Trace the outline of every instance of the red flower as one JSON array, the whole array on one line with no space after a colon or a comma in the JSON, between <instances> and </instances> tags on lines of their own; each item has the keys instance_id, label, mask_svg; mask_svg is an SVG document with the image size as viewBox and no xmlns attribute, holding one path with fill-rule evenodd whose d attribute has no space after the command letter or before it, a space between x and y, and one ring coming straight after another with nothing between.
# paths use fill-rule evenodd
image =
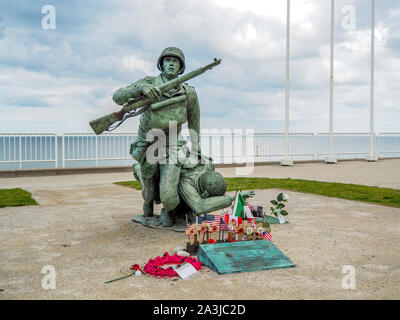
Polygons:
<instances>
[{"instance_id":1,"label":"red flower","mask_svg":"<svg viewBox=\"0 0 400 320\"><path fill-rule=\"evenodd\" d=\"M209 244L214 244L215 242L215 240L213 239L209 239Z\"/></svg>"}]
</instances>

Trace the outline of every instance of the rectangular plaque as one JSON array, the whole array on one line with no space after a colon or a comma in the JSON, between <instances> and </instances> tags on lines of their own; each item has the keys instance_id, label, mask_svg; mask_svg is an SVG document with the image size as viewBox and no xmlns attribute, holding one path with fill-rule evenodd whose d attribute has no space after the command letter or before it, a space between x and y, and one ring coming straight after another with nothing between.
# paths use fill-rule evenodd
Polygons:
<instances>
[{"instance_id":1,"label":"rectangular plaque","mask_svg":"<svg viewBox=\"0 0 400 320\"><path fill-rule=\"evenodd\" d=\"M215 271L221 274L240 272L247 272L259 270L267 270L271 269L295 267L295 264L281 251L270 241L266 240L252 240L250 241L244 241L210 244L200 245L198 255L198 260L203 264Z\"/></svg>"}]
</instances>

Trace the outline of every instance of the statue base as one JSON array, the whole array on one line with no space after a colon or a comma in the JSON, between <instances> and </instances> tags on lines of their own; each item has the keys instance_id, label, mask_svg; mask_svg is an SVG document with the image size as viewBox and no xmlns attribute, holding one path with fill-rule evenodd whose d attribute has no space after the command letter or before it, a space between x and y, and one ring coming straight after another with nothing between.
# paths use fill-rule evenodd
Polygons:
<instances>
[{"instance_id":1,"label":"statue base","mask_svg":"<svg viewBox=\"0 0 400 320\"><path fill-rule=\"evenodd\" d=\"M175 217L175 223L170 227L164 227L162 221L163 223L163 216L165 213L163 207L161 215L154 214L153 216L149 217L142 215L137 215L132 218L132 221L138 223L142 224L144 226L152 228L171 230L177 232L185 232L187 227L187 223L191 224L195 222L195 215L190 211L185 214L182 214L182 211L178 212ZM185 220L187 216L188 221Z\"/></svg>"}]
</instances>

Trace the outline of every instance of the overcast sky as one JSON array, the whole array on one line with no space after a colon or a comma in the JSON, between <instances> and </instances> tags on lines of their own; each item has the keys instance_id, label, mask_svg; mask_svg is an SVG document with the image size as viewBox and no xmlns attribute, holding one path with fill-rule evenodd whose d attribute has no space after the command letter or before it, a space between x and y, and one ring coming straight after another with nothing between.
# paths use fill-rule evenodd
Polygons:
<instances>
[{"instance_id":1,"label":"overcast sky","mask_svg":"<svg viewBox=\"0 0 400 320\"><path fill-rule=\"evenodd\" d=\"M88 121L120 109L112 100L112 92L147 75L157 75L156 60L166 46L178 46L186 55L186 72L211 62L214 57L222 59L222 64L189 82L196 88L200 100L202 128L251 128L259 132L275 132L284 130L285 124L286 1L268 0L135 0L117 1L16 0L0 2L0 132L47 132L51 133L92 132ZM290 132L328 132L329 125L330 0L291 0ZM335 0L335 59L334 132L368 132L370 103L370 54L371 0ZM400 132L400 2L396 0L376 0L375 132ZM53 5L56 11L56 29L42 29L42 7L46 5ZM138 119L130 118L115 132L137 132ZM355 15L354 28L348 11L343 12L344 6L353 6Z\"/></svg>"}]
</instances>

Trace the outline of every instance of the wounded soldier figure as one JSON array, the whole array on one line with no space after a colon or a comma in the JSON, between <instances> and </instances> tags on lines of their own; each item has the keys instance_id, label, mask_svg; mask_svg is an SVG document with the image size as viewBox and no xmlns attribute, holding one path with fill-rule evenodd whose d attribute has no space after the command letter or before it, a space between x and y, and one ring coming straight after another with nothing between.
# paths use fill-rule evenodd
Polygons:
<instances>
[{"instance_id":1,"label":"wounded soldier figure","mask_svg":"<svg viewBox=\"0 0 400 320\"><path fill-rule=\"evenodd\" d=\"M185 164L182 165L181 175L178 187L178 193L181 198L190 208L194 213L199 214L210 212L225 208L231 205L236 196L232 195L225 195L227 185L223 176L219 173L215 171L215 166L212 161L212 159L202 156L202 160L194 166L190 164L190 160ZM255 194L253 190L248 192L243 192L242 195L245 198L251 197Z\"/></svg>"},{"instance_id":2,"label":"wounded soldier figure","mask_svg":"<svg viewBox=\"0 0 400 320\"><path fill-rule=\"evenodd\" d=\"M215 171L215 166L210 158L197 154L191 153L181 165L181 170L178 188L178 192L181 202L176 218L181 220L181 224L185 225L185 216L188 216L190 222L194 222L194 214L201 214L210 212L225 208L230 206L235 198L235 196L226 194L227 185L225 180L221 174ZM134 164L134 177L141 183L141 173L139 164ZM249 191L240 193L244 198L248 198L254 196L254 191ZM163 222L164 216L162 211L159 224Z\"/></svg>"}]
</instances>

